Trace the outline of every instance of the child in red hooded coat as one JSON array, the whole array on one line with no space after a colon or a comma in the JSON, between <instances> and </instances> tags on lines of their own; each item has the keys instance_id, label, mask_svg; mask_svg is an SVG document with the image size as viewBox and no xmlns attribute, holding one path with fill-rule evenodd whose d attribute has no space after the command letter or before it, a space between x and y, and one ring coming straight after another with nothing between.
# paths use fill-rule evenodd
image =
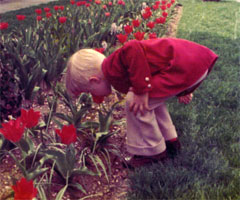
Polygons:
<instances>
[{"instance_id":1,"label":"child in red hooded coat","mask_svg":"<svg viewBox=\"0 0 240 200\"><path fill-rule=\"evenodd\" d=\"M210 72L218 57L216 54L206 47L193 42L181 39L171 38L160 38L156 39L139 41L135 40L130 41L107 57L94 50L88 49L82 49L77 52L69 59L67 68L66 81L67 90L76 96L82 92L87 92L91 93L94 99L111 94L111 86L118 91L126 94L126 103L127 135L126 146L129 153L133 155L131 159L127 162L129 167L135 168L147 164L160 161L168 157L174 157L180 150L180 143L177 136L176 130L164 102L169 98L176 96L179 98L179 102L187 104L192 100L192 92L197 88Z\"/></svg>"}]
</instances>

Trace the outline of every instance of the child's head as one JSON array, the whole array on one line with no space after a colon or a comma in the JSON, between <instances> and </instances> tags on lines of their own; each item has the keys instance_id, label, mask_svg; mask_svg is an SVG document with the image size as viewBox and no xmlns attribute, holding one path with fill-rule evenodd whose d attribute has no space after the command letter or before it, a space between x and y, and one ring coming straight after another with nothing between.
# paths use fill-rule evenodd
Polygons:
<instances>
[{"instance_id":1,"label":"child's head","mask_svg":"<svg viewBox=\"0 0 240 200\"><path fill-rule=\"evenodd\" d=\"M103 92L103 94L98 94L98 91L100 91L103 86L103 90L104 90L106 85L107 90L111 87L107 84L102 72L101 65L105 57L104 55L92 49L83 49L76 52L76 53L71 56L67 64L66 83L66 87L69 93L71 94L78 95L82 92L89 92L93 94L94 95L105 96L107 92ZM100 86L100 90L99 89Z\"/></svg>"}]
</instances>

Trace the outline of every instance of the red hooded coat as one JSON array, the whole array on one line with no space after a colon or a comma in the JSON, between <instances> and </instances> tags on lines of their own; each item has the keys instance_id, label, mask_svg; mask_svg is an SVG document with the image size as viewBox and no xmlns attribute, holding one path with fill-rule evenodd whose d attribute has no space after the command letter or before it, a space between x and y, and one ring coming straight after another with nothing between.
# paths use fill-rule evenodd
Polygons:
<instances>
[{"instance_id":1,"label":"red hooded coat","mask_svg":"<svg viewBox=\"0 0 240 200\"><path fill-rule=\"evenodd\" d=\"M170 38L159 38L157 39L145 40L141 41L133 40L126 43L125 45L114 52L103 61L102 68L105 77L115 89L122 93L127 93L130 87L132 87L134 93L141 94L149 92L149 97L159 97L163 98L175 95L184 95L191 92L199 86L201 82L190 91L186 90L195 83L206 71L210 72L218 57L216 54L206 47L196 43L182 39Z\"/></svg>"}]
</instances>

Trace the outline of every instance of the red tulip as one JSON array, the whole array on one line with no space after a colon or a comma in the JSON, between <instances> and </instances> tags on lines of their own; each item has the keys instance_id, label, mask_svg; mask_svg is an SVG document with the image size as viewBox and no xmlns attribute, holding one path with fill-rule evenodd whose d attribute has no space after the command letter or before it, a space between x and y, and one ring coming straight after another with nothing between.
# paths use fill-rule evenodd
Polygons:
<instances>
[{"instance_id":1,"label":"red tulip","mask_svg":"<svg viewBox=\"0 0 240 200\"><path fill-rule=\"evenodd\" d=\"M162 10L166 10L166 5L162 5L161 8Z\"/></svg>"},{"instance_id":2,"label":"red tulip","mask_svg":"<svg viewBox=\"0 0 240 200\"><path fill-rule=\"evenodd\" d=\"M168 13L167 12L163 12L162 15L162 16L166 18L168 15Z\"/></svg>"},{"instance_id":3,"label":"red tulip","mask_svg":"<svg viewBox=\"0 0 240 200\"><path fill-rule=\"evenodd\" d=\"M56 11L60 9L60 7L56 5L55 7L54 5L54 10Z\"/></svg>"},{"instance_id":4,"label":"red tulip","mask_svg":"<svg viewBox=\"0 0 240 200\"><path fill-rule=\"evenodd\" d=\"M157 24L164 24L166 22L166 18L162 17L157 18L155 21Z\"/></svg>"},{"instance_id":5,"label":"red tulip","mask_svg":"<svg viewBox=\"0 0 240 200\"><path fill-rule=\"evenodd\" d=\"M20 118L15 119L17 120L10 120L10 121L6 123L2 123L2 127L4 128L0 128L0 131L4 136L7 140L14 142L18 142L21 138L24 133L25 126L22 122Z\"/></svg>"},{"instance_id":6,"label":"red tulip","mask_svg":"<svg viewBox=\"0 0 240 200\"><path fill-rule=\"evenodd\" d=\"M147 19L151 17L152 16L152 12L150 11L145 11L142 15L144 19Z\"/></svg>"},{"instance_id":7,"label":"red tulip","mask_svg":"<svg viewBox=\"0 0 240 200\"><path fill-rule=\"evenodd\" d=\"M136 20L132 20L132 23L133 27L139 27L140 23L140 22L137 18Z\"/></svg>"},{"instance_id":8,"label":"red tulip","mask_svg":"<svg viewBox=\"0 0 240 200\"><path fill-rule=\"evenodd\" d=\"M106 12L105 15L105 16L109 17L110 16L110 12Z\"/></svg>"},{"instance_id":9,"label":"red tulip","mask_svg":"<svg viewBox=\"0 0 240 200\"><path fill-rule=\"evenodd\" d=\"M104 48L95 48L95 50L103 54L105 50Z\"/></svg>"},{"instance_id":10,"label":"red tulip","mask_svg":"<svg viewBox=\"0 0 240 200\"><path fill-rule=\"evenodd\" d=\"M59 22L63 24L64 23L66 22L67 18L68 17L59 17Z\"/></svg>"},{"instance_id":11,"label":"red tulip","mask_svg":"<svg viewBox=\"0 0 240 200\"><path fill-rule=\"evenodd\" d=\"M46 7L45 6L44 10L46 13L50 12L50 8Z\"/></svg>"},{"instance_id":12,"label":"red tulip","mask_svg":"<svg viewBox=\"0 0 240 200\"><path fill-rule=\"evenodd\" d=\"M159 5L161 2L160 1L156 1L155 4L155 5Z\"/></svg>"},{"instance_id":13,"label":"red tulip","mask_svg":"<svg viewBox=\"0 0 240 200\"><path fill-rule=\"evenodd\" d=\"M58 7L60 8L59 9L62 11L64 10L64 6L62 5Z\"/></svg>"},{"instance_id":14,"label":"red tulip","mask_svg":"<svg viewBox=\"0 0 240 200\"><path fill-rule=\"evenodd\" d=\"M147 24L147 28L148 27L151 29L153 29L155 25L155 22L148 22Z\"/></svg>"},{"instance_id":15,"label":"red tulip","mask_svg":"<svg viewBox=\"0 0 240 200\"><path fill-rule=\"evenodd\" d=\"M144 9L146 12L150 12L151 11L151 7L147 7Z\"/></svg>"},{"instance_id":16,"label":"red tulip","mask_svg":"<svg viewBox=\"0 0 240 200\"><path fill-rule=\"evenodd\" d=\"M97 5L101 4L101 0L95 0L95 2Z\"/></svg>"},{"instance_id":17,"label":"red tulip","mask_svg":"<svg viewBox=\"0 0 240 200\"><path fill-rule=\"evenodd\" d=\"M42 20L42 16L37 16L36 19L37 21L41 21Z\"/></svg>"},{"instance_id":18,"label":"red tulip","mask_svg":"<svg viewBox=\"0 0 240 200\"><path fill-rule=\"evenodd\" d=\"M156 5L156 4L151 7L155 10L157 10L159 7L159 5Z\"/></svg>"},{"instance_id":19,"label":"red tulip","mask_svg":"<svg viewBox=\"0 0 240 200\"><path fill-rule=\"evenodd\" d=\"M68 145L72 143L76 142L77 138L76 131L76 129L73 124L71 125L64 125L61 130L59 129L55 129L55 132L60 136L61 140L62 143Z\"/></svg>"},{"instance_id":20,"label":"red tulip","mask_svg":"<svg viewBox=\"0 0 240 200\"><path fill-rule=\"evenodd\" d=\"M169 8L173 5L170 3L168 3L167 6Z\"/></svg>"},{"instance_id":21,"label":"red tulip","mask_svg":"<svg viewBox=\"0 0 240 200\"><path fill-rule=\"evenodd\" d=\"M75 4L78 6L86 5L86 1L80 1Z\"/></svg>"},{"instance_id":22,"label":"red tulip","mask_svg":"<svg viewBox=\"0 0 240 200\"><path fill-rule=\"evenodd\" d=\"M112 2L108 2L108 5L111 6L112 6Z\"/></svg>"},{"instance_id":23,"label":"red tulip","mask_svg":"<svg viewBox=\"0 0 240 200\"><path fill-rule=\"evenodd\" d=\"M21 114L20 118L22 122L27 128L31 128L37 125L41 116L40 112L38 111L34 111L31 107L31 109L27 111L28 110L21 109Z\"/></svg>"},{"instance_id":24,"label":"red tulip","mask_svg":"<svg viewBox=\"0 0 240 200\"><path fill-rule=\"evenodd\" d=\"M171 0L172 5L174 2L175 4L175 0Z\"/></svg>"},{"instance_id":25,"label":"red tulip","mask_svg":"<svg viewBox=\"0 0 240 200\"><path fill-rule=\"evenodd\" d=\"M0 30L3 30L8 28L9 24L6 22L1 22L0 25Z\"/></svg>"},{"instance_id":26,"label":"red tulip","mask_svg":"<svg viewBox=\"0 0 240 200\"><path fill-rule=\"evenodd\" d=\"M49 18L53 15L49 12L47 12L46 15L47 18Z\"/></svg>"},{"instance_id":27,"label":"red tulip","mask_svg":"<svg viewBox=\"0 0 240 200\"><path fill-rule=\"evenodd\" d=\"M119 42L123 44L127 41L127 37L129 37L127 35L119 34L116 36L118 38Z\"/></svg>"},{"instance_id":28,"label":"red tulip","mask_svg":"<svg viewBox=\"0 0 240 200\"><path fill-rule=\"evenodd\" d=\"M141 32L139 31L133 34L135 38L135 39L139 40L143 40L145 33L146 32Z\"/></svg>"},{"instance_id":29,"label":"red tulip","mask_svg":"<svg viewBox=\"0 0 240 200\"><path fill-rule=\"evenodd\" d=\"M75 3L75 1L74 0L70 0L70 2L73 6Z\"/></svg>"},{"instance_id":30,"label":"red tulip","mask_svg":"<svg viewBox=\"0 0 240 200\"><path fill-rule=\"evenodd\" d=\"M92 95L93 101L98 104L102 103L104 100L104 96L98 96Z\"/></svg>"},{"instance_id":31,"label":"red tulip","mask_svg":"<svg viewBox=\"0 0 240 200\"><path fill-rule=\"evenodd\" d=\"M103 9L107 9L107 6L105 5L102 6Z\"/></svg>"},{"instance_id":32,"label":"red tulip","mask_svg":"<svg viewBox=\"0 0 240 200\"><path fill-rule=\"evenodd\" d=\"M16 15L16 16L18 20L18 21L22 21L27 17L25 15Z\"/></svg>"},{"instance_id":33,"label":"red tulip","mask_svg":"<svg viewBox=\"0 0 240 200\"><path fill-rule=\"evenodd\" d=\"M149 33L149 39L156 39L157 37L156 33Z\"/></svg>"},{"instance_id":34,"label":"red tulip","mask_svg":"<svg viewBox=\"0 0 240 200\"><path fill-rule=\"evenodd\" d=\"M125 25L127 26L124 26L124 31L125 29L126 34L130 34L133 30L133 27L129 25Z\"/></svg>"},{"instance_id":35,"label":"red tulip","mask_svg":"<svg viewBox=\"0 0 240 200\"><path fill-rule=\"evenodd\" d=\"M90 3L86 3L85 6L86 7L90 7L91 4Z\"/></svg>"},{"instance_id":36,"label":"red tulip","mask_svg":"<svg viewBox=\"0 0 240 200\"><path fill-rule=\"evenodd\" d=\"M42 13L42 9L35 9L36 14L41 15Z\"/></svg>"},{"instance_id":37,"label":"red tulip","mask_svg":"<svg viewBox=\"0 0 240 200\"><path fill-rule=\"evenodd\" d=\"M125 2L122 0L118 0L117 4L120 5L125 5Z\"/></svg>"},{"instance_id":38,"label":"red tulip","mask_svg":"<svg viewBox=\"0 0 240 200\"><path fill-rule=\"evenodd\" d=\"M164 6L167 2L165 0L163 0L162 3Z\"/></svg>"},{"instance_id":39,"label":"red tulip","mask_svg":"<svg viewBox=\"0 0 240 200\"><path fill-rule=\"evenodd\" d=\"M12 188L14 191L14 200L31 200L35 197L37 196L38 190L34 187L33 182L33 180L28 181L24 178L20 178L22 179L15 184L17 185L13 185Z\"/></svg>"}]
</instances>

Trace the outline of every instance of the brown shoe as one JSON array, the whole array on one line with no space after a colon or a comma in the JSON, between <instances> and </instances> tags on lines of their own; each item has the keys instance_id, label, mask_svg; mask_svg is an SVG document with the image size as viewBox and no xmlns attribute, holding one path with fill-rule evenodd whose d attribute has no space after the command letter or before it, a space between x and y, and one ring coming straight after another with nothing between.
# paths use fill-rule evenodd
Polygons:
<instances>
[{"instance_id":1,"label":"brown shoe","mask_svg":"<svg viewBox=\"0 0 240 200\"><path fill-rule=\"evenodd\" d=\"M163 161L167 158L167 154L166 149L165 151L159 154L152 156L146 156L134 155L130 160L126 160L123 162L123 166L126 168L128 168L132 170L136 168L140 168L139 167L148 165L159 162L159 161Z\"/></svg>"},{"instance_id":2,"label":"brown shoe","mask_svg":"<svg viewBox=\"0 0 240 200\"><path fill-rule=\"evenodd\" d=\"M167 153L168 157L173 158L177 156L181 151L181 145L179 140L177 139L173 141L166 141Z\"/></svg>"}]
</instances>

